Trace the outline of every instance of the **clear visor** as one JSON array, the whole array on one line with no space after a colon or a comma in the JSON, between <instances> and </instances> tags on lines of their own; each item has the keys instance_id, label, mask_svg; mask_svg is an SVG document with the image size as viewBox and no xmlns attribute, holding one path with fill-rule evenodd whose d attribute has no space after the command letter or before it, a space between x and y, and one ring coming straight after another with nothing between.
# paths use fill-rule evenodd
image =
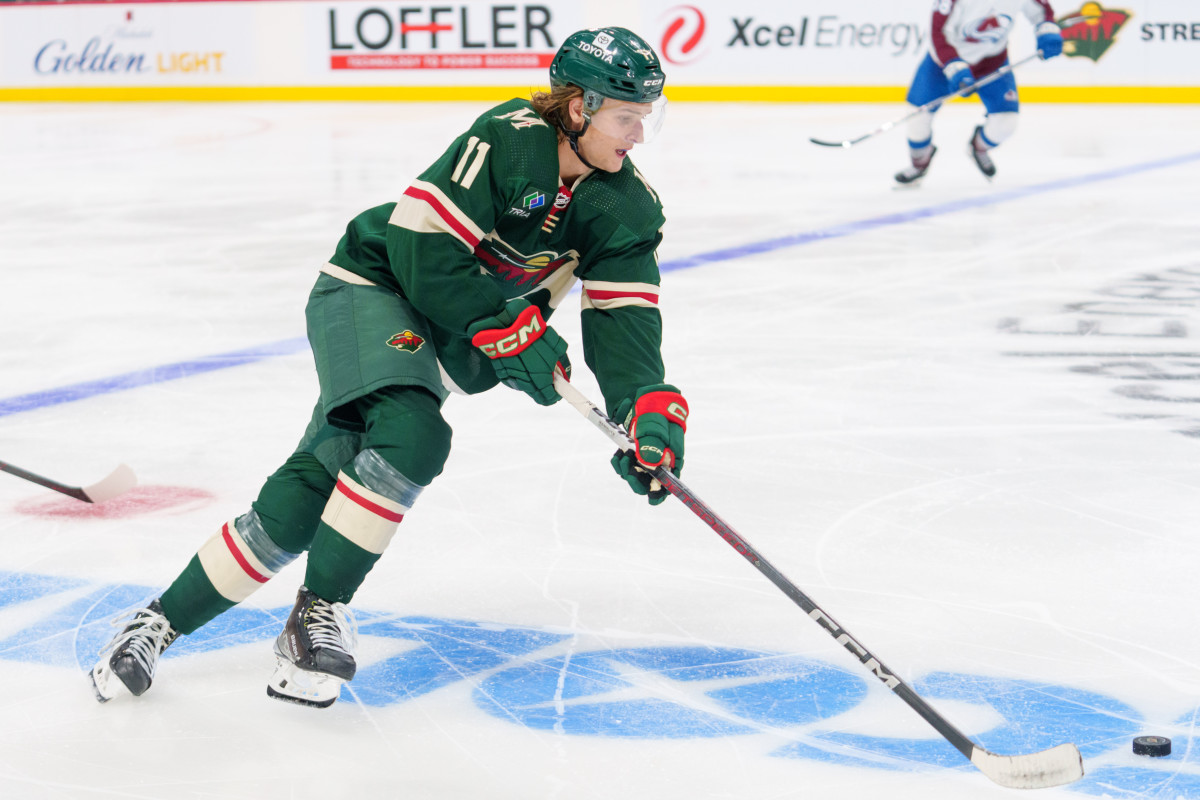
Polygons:
<instances>
[{"instance_id":1,"label":"clear visor","mask_svg":"<svg viewBox=\"0 0 1200 800\"><path fill-rule=\"evenodd\" d=\"M660 96L655 102L647 104L642 104L606 99L598 110L590 115L590 126L608 136L633 144L642 144L652 141L660 131L665 115L667 100L666 96Z\"/></svg>"}]
</instances>

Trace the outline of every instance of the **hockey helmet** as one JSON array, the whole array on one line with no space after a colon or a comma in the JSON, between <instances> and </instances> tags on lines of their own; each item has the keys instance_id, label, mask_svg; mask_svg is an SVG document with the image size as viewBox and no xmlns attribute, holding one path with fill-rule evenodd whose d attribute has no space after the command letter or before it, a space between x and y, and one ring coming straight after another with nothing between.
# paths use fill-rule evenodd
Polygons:
<instances>
[{"instance_id":1,"label":"hockey helmet","mask_svg":"<svg viewBox=\"0 0 1200 800\"><path fill-rule=\"evenodd\" d=\"M575 32L566 38L551 62L549 73L552 87L574 85L583 90L584 112L589 119L599 111L605 98L639 104L651 104L654 111L647 115L644 141L650 139L661 124L666 99L663 95L665 77L659 57L647 42L627 29L619 27L602 27ZM644 140L639 132L639 141Z\"/></svg>"}]
</instances>

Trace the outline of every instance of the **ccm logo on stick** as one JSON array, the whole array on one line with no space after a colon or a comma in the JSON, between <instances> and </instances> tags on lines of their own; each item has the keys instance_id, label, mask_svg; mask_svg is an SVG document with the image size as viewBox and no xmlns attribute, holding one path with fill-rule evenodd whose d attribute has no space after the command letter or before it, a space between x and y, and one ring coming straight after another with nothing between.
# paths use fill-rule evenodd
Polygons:
<instances>
[{"instance_id":1,"label":"ccm logo on stick","mask_svg":"<svg viewBox=\"0 0 1200 800\"><path fill-rule=\"evenodd\" d=\"M900 682L898 678L885 672L879 662L863 647L845 633L835 636L836 641L853 654L889 688L894 689ZM841 630L839 626L819 609L815 608L808 614L811 618L832 634L837 634Z\"/></svg>"}]
</instances>

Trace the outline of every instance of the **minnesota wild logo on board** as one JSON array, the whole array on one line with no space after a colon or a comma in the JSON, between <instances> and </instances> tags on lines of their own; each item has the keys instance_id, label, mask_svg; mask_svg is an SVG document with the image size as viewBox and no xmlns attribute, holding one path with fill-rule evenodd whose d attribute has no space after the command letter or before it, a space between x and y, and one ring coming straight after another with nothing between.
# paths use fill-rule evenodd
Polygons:
<instances>
[{"instance_id":1,"label":"minnesota wild logo on board","mask_svg":"<svg viewBox=\"0 0 1200 800\"><path fill-rule=\"evenodd\" d=\"M387 340L387 344L401 351L415 353L422 347L425 341L424 339L410 330L407 329L402 332L394 335Z\"/></svg>"},{"instance_id":2,"label":"minnesota wild logo on board","mask_svg":"<svg viewBox=\"0 0 1200 800\"><path fill-rule=\"evenodd\" d=\"M1064 41L1063 54L1070 57L1084 57L1097 61L1112 45L1118 32L1132 16L1129 12L1117 9L1106 9L1096 2L1086 2L1080 9L1059 20Z\"/></svg>"}]
</instances>

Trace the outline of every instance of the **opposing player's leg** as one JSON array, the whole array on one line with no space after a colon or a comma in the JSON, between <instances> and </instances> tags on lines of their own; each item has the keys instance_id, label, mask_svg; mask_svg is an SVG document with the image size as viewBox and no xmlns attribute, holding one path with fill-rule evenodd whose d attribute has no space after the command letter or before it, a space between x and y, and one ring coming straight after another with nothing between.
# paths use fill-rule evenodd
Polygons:
<instances>
[{"instance_id":1,"label":"opposing player's leg","mask_svg":"<svg viewBox=\"0 0 1200 800\"><path fill-rule=\"evenodd\" d=\"M910 139L910 165L894 174L895 181L903 185L915 185L924 177L928 170L937 149L929 139L914 143Z\"/></svg>"},{"instance_id":2,"label":"opposing player's leg","mask_svg":"<svg viewBox=\"0 0 1200 800\"><path fill-rule=\"evenodd\" d=\"M307 548L315 534L320 515L334 483L334 478L313 452L314 441L307 435L301 446L278 471L268 478L249 512L225 524L204 543L164 594L146 607L127 611L113 622L121 629L104 649L90 676L101 703L125 692L139 697L150 687L162 652L179 636L190 633L249 596ZM325 444L333 444L342 437L335 431L321 440Z\"/></svg>"},{"instance_id":3,"label":"opposing player's leg","mask_svg":"<svg viewBox=\"0 0 1200 800\"><path fill-rule=\"evenodd\" d=\"M968 144L968 153L980 171L990 180L997 173L990 151L1012 136L1018 126L1019 104L1016 82L1011 72L999 79L981 89L979 93L986 110L984 122L975 128Z\"/></svg>"},{"instance_id":4,"label":"opposing player's leg","mask_svg":"<svg viewBox=\"0 0 1200 800\"><path fill-rule=\"evenodd\" d=\"M336 701L343 683L354 678L356 633L353 615L346 605L389 545L401 522L422 491L441 471L450 450L451 430L440 414L440 399L419 387L390 386L355 401L365 426L363 450L339 472L335 488L324 510L309 553L304 586L300 589L295 606L275 644L278 667L267 683L269 696L318 707L327 707Z\"/></svg>"},{"instance_id":5,"label":"opposing player's leg","mask_svg":"<svg viewBox=\"0 0 1200 800\"><path fill-rule=\"evenodd\" d=\"M932 135L933 119L940 106L935 106L930 110L916 114L909 120L906 133L911 164L895 174L894 179L901 185L915 185L924 177L936 152ZM945 75L928 53L919 66L908 92L907 100L913 107L921 107L949 93L951 89Z\"/></svg>"}]
</instances>

